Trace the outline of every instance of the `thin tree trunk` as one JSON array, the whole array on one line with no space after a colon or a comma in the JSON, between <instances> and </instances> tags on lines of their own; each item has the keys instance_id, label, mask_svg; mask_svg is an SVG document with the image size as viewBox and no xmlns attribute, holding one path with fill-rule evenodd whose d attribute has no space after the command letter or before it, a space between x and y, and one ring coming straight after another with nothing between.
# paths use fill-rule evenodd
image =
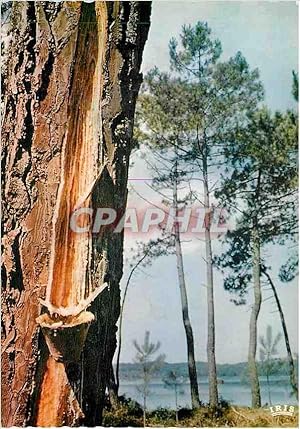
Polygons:
<instances>
[{"instance_id":1,"label":"thin tree trunk","mask_svg":"<svg viewBox=\"0 0 300 429\"><path fill-rule=\"evenodd\" d=\"M108 383L108 392L110 404L112 408L113 409L117 409L119 405L118 392L114 374L113 365L111 362L110 375Z\"/></svg>"},{"instance_id":2,"label":"thin tree trunk","mask_svg":"<svg viewBox=\"0 0 300 429\"><path fill-rule=\"evenodd\" d=\"M120 382L119 377L120 357L121 353L122 341L122 330L123 318L125 303L129 285L132 277L135 271L138 267L144 260L147 256L147 254L144 254L132 268L128 277L125 287L120 312L119 324L118 335L118 348L117 352L116 369L116 384L117 394L118 394Z\"/></svg>"},{"instance_id":3,"label":"thin tree trunk","mask_svg":"<svg viewBox=\"0 0 300 429\"><path fill-rule=\"evenodd\" d=\"M252 256L253 272L254 302L252 308L250 320L249 350L248 355L248 366L252 398L252 407L257 408L261 407L261 401L260 388L257 367L256 360L257 338L257 321L261 305L261 291L260 268L260 245L257 227L254 224L252 232Z\"/></svg>"},{"instance_id":4,"label":"thin tree trunk","mask_svg":"<svg viewBox=\"0 0 300 429\"><path fill-rule=\"evenodd\" d=\"M289 366L290 380L291 386L296 397L298 400L298 386L297 382L295 369L294 362L290 345L288 333L285 321L284 315L279 298L277 292L275 285L266 269L262 269L263 273L267 279L272 289L280 316L286 347L288 358Z\"/></svg>"},{"instance_id":5,"label":"thin tree trunk","mask_svg":"<svg viewBox=\"0 0 300 429\"><path fill-rule=\"evenodd\" d=\"M185 281L183 261L182 250L181 246L179 226L177 222L174 223L175 246L179 284L181 299L182 311L182 315L186 336L189 375L191 392L191 400L193 408L198 408L200 405L197 376L196 361L195 363L194 343L193 332L189 316L188 305L188 301ZM173 198L173 202L176 213L178 209L177 194L177 181L176 177L174 181ZM177 175L177 170L174 174Z\"/></svg>"},{"instance_id":6,"label":"thin tree trunk","mask_svg":"<svg viewBox=\"0 0 300 429\"><path fill-rule=\"evenodd\" d=\"M175 383L175 409L176 423L178 424L179 419L178 418L178 399L177 386Z\"/></svg>"},{"instance_id":7,"label":"thin tree trunk","mask_svg":"<svg viewBox=\"0 0 300 429\"><path fill-rule=\"evenodd\" d=\"M272 405L271 396L270 384L269 379L269 374L267 374L267 380L268 390L269 404Z\"/></svg>"},{"instance_id":8,"label":"thin tree trunk","mask_svg":"<svg viewBox=\"0 0 300 429\"><path fill-rule=\"evenodd\" d=\"M216 367L215 344L215 327L214 304L214 292L213 275L212 252L211 235L210 231L211 225L210 200L208 178L207 156L205 150L203 155L204 201L204 206L206 211L205 222L205 246L206 262L207 284L207 309L208 313L207 348L208 374L209 388L209 403L211 407L216 407L218 404L218 398L217 375Z\"/></svg>"},{"instance_id":9,"label":"thin tree trunk","mask_svg":"<svg viewBox=\"0 0 300 429\"><path fill-rule=\"evenodd\" d=\"M13 24L12 39L8 55L8 73L4 83L5 107L3 134L3 221L4 231L2 315L3 326L2 361L2 425L7 426L22 426L29 424L44 426L75 425L82 421L87 425L100 424L105 389L107 385L115 343L116 324L119 314L119 283L122 273L123 233L114 234L106 228L96 236L88 233L79 237L69 229L70 215L76 206L85 208L112 207L119 211L125 210L127 192L127 179L135 103L141 80L139 72L143 48L148 33L150 9L149 2L41 2L14 2L11 19ZM55 350L48 350L44 337L40 334L36 318L42 314L40 319L48 345L52 334L59 342L65 352L58 358ZM87 304L93 299L90 310L96 319L90 328L84 345L84 337L92 316L75 314L80 303ZM82 343L73 338L75 356L71 357L66 342L69 335L75 335L72 325L76 321ZM56 332L51 326L54 319L63 327ZM79 354L84 347L81 366L74 357ZM101 295L96 296L105 282L108 286Z\"/></svg>"},{"instance_id":10,"label":"thin tree trunk","mask_svg":"<svg viewBox=\"0 0 300 429\"><path fill-rule=\"evenodd\" d=\"M146 426L146 395L144 394L143 409L143 424L145 428Z\"/></svg>"}]
</instances>

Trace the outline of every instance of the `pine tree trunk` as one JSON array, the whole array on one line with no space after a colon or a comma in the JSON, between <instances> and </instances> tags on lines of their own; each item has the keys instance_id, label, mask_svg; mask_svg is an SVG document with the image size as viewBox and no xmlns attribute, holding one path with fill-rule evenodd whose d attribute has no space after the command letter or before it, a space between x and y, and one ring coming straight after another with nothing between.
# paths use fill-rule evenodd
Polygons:
<instances>
[{"instance_id":1,"label":"pine tree trunk","mask_svg":"<svg viewBox=\"0 0 300 429\"><path fill-rule=\"evenodd\" d=\"M135 103L141 80L139 72L143 49L149 28L150 2L19 2L13 3L11 41L8 55L8 71L4 84L5 107L3 137L3 253L2 278L3 283L2 304L2 425L7 426L23 426L27 424L46 426L76 425L80 422L86 425L100 425L104 395L115 346L116 321L119 315L119 283L122 273L123 234L106 229L97 234L87 233L79 237L69 229L71 212L76 206L85 208L110 207L122 212L126 204L127 179ZM36 320L41 315L49 322L46 330L56 337L55 331L49 325L54 319L68 328L58 331L59 341L65 342L75 318L80 330L89 324L73 313L80 303L86 303L93 297L90 310L96 319L89 329L80 363L64 354L59 358L50 354ZM104 282L109 286L96 297Z\"/></svg>"},{"instance_id":2,"label":"pine tree trunk","mask_svg":"<svg viewBox=\"0 0 300 429\"><path fill-rule=\"evenodd\" d=\"M131 279L135 271L144 260L147 256L146 252L137 262L133 267L131 270L129 275L124 289L124 293L121 305L120 312L119 322L118 337L118 344L116 356L116 375L115 379L116 389L116 394L118 395L120 384L120 360L122 345L122 334L123 320L125 304L128 290Z\"/></svg>"},{"instance_id":3,"label":"pine tree trunk","mask_svg":"<svg viewBox=\"0 0 300 429\"><path fill-rule=\"evenodd\" d=\"M182 314L183 321L186 337L188 361L188 366L190 383L191 393L191 402L193 408L198 408L200 405L197 376L196 361L195 363L194 343L193 332L189 316L188 305L188 301L185 280L183 262L182 250L181 246L179 226L177 222L174 222L175 247L177 262L177 267L180 292L181 296ZM173 202L176 213L178 209L177 194L177 184L175 178L173 193Z\"/></svg>"},{"instance_id":4,"label":"pine tree trunk","mask_svg":"<svg viewBox=\"0 0 300 429\"><path fill-rule=\"evenodd\" d=\"M209 385L209 403L211 407L216 407L218 404L218 398L217 375L216 367L215 344L215 326L214 303L214 291L213 276L212 253L211 235L210 231L211 225L210 200L208 178L208 174L207 157L204 152L203 158L204 198L204 206L206 211L205 222L205 255L206 261L207 285L207 303L208 319L207 342L208 377Z\"/></svg>"},{"instance_id":5,"label":"pine tree trunk","mask_svg":"<svg viewBox=\"0 0 300 429\"><path fill-rule=\"evenodd\" d=\"M275 285L266 269L263 269L263 273L266 277L271 287L273 292L280 317L287 351L289 367L290 380L291 386L296 397L298 400L298 387L296 375L295 370L294 362L290 345L288 333L285 321L284 315L279 298L277 292Z\"/></svg>"},{"instance_id":6,"label":"pine tree trunk","mask_svg":"<svg viewBox=\"0 0 300 429\"><path fill-rule=\"evenodd\" d=\"M258 231L254 224L252 232L252 254L253 274L254 302L252 308L250 320L249 350L248 355L248 368L251 388L252 400L252 408L259 408L261 405L261 401L260 388L256 360L257 338L257 322L261 305L261 291L260 268L260 245Z\"/></svg>"},{"instance_id":7,"label":"pine tree trunk","mask_svg":"<svg viewBox=\"0 0 300 429\"><path fill-rule=\"evenodd\" d=\"M110 376L108 382L108 393L110 404L112 408L114 410L118 408L119 404L118 394L118 390L114 374L113 365L111 362L110 372Z\"/></svg>"},{"instance_id":8,"label":"pine tree trunk","mask_svg":"<svg viewBox=\"0 0 300 429\"><path fill-rule=\"evenodd\" d=\"M267 379L268 391L269 403L272 407L271 395L270 384L269 378L269 374L267 374Z\"/></svg>"},{"instance_id":9,"label":"pine tree trunk","mask_svg":"<svg viewBox=\"0 0 300 429\"><path fill-rule=\"evenodd\" d=\"M178 397L177 386L175 383L175 413L176 423L178 424L179 419L178 416Z\"/></svg>"},{"instance_id":10,"label":"pine tree trunk","mask_svg":"<svg viewBox=\"0 0 300 429\"><path fill-rule=\"evenodd\" d=\"M145 428L146 426L146 394L144 394L143 403L143 424Z\"/></svg>"}]
</instances>

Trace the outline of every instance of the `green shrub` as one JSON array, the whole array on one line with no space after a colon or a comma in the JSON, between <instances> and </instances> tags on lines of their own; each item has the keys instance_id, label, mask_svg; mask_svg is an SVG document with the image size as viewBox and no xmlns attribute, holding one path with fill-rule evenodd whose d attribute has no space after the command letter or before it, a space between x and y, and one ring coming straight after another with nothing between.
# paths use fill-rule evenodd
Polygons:
<instances>
[{"instance_id":1,"label":"green shrub","mask_svg":"<svg viewBox=\"0 0 300 429\"><path fill-rule=\"evenodd\" d=\"M193 416L193 410L189 408L182 408L178 410L178 414L179 420L189 418Z\"/></svg>"},{"instance_id":2,"label":"green shrub","mask_svg":"<svg viewBox=\"0 0 300 429\"><path fill-rule=\"evenodd\" d=\"M129 414L136 417L142 417L143 415L143 409L141 405L136 401L131 398L128 398L124 395L119 397L120 404L127 407L128 411Z\"/></svg>"},{"instance_id":3,"label":"green shrub","mask_svg":"<svg viewBox=\"0 0 300 429\"><path fill-rule=\"evenodd\" d=\"M158 408L153 411L147 413L147 424L151 426L152 425L174 426L176 420L175 411L168 408L164 408L160 407L162 408Z\"/></svg>"},{"instance_id":4,"label":"green shrub","mask_svg":"<svg viewBox=\"0 0 300 429\"><path fill-rule=\"evenodd\" d=\"M104 410L103 416L102 425L108 427L122 427L126 426L137 427L143 427L143 422L142 418L131 414L132 410L130 411L126 405L120 405L117 409L113 410Z\"/></svg>"}]
</instances>

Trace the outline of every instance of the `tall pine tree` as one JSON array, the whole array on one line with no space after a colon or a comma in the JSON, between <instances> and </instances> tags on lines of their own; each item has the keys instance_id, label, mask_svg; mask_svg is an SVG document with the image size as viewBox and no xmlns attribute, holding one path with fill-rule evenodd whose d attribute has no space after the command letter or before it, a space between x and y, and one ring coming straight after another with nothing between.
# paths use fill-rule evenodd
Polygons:
<instances>
[{"instance_id":1,"label":"tall pine tree","mask_svg":"<svg viewBox=\"0 0 300 429\"><path fill-rule=\"evenodd\" d=\"M183 26L179 44L174 38L170 42L171 73L162 73L157 69L152 70L146 77L143 94L140 98L140 106L139 113L152 145L158 149L163 150L167 147L176 147L180 169L192 174L192 179L198 179L198 193L201 197L200 202L208 214L205 224L205 249L208 323L207 338L207 354L209 378L209 401L211 406L217 406L218 400L215 348L215 316L214 305L213 256L210 216L211 206L211 198L215 184L219 176L219 169L224 159L224 148L227 144L229 137L236 129L245 127L248 121L248 113L254 111L263 93L257 70L251 70L246 60L240 52L226 61L221 60L222 49L220 41L212 38L211 30L206 23L199 22L193 27Z\"/></svg>"}]
</instances>

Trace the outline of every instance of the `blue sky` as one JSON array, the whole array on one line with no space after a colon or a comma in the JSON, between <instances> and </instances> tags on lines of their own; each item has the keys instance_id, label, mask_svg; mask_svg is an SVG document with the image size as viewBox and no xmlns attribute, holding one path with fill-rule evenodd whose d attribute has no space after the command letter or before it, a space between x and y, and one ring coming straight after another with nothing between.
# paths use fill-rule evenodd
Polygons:
<instances>
[{"instance_id":1,"label":"blue sky","mask_svg":"<svg viewBox=\"0 0 300 429\"><path fill-rule=\"evenodd\" d=\"M167 71L169 66L168 49L168 41L173 36L177 37L183 24L195 24L198 20L207 22L213 31L213 35L221 40L223 48L223 59L227 58L240 50L244 55L252 68L259 68L266 95L265 102L273 110L283 110L296 107L291 95L292 69L298 69L297 44L298 37L297 22L298 11L295 2L241 2L187 1L183 2L154 1L151 27L144 55L142 68L144 72L155 66ZM134 356L133 339L142 341L145 330L150 330L153 340L161 340L162 350L167 356L169 362L186 361L186 349L184 331L181 319L181 311L176 269L176 263L174 257L165 257L156 261L153 266L137 273L131 283L125 309L124 336L121 362L131 362ZM223 290L222 277L216 272L215 279L216 333L216 353L218 363L247 361L248 329L252 298L250 290L247 306L237 307L229 300L230 296ZM205 281L204 244L198 240L184 244L183 249L191 317L194 331L196 360L206 361L206 291L203 285ZM282 246L265 250L269 255L286 319L293 351L297 352L297 325L297 285L296 281L287 285L280 284L276 277L279 265L286 255L286 250ZM275 333L281 329L280 320L273 300L268 300L263 303L258 326L260 334L264 334L268 324L272 325ZM137 158L130 174L131 178L150 177L143 160ZM142 182L128 182L135 186L139 193L149 192ZM135 195L130 195L130 204L142 204ZM126 249L134 245L133 239L126 239ZM121 286L124 286L128 273L126 268ZM280 355L285 356L283 340L280 349ZM264 298L270 297L270 292L265 291ZM221 245L214 242L215 251ZM130 253L126 250L125 257Z\"/></svg>"}]
</instances>

